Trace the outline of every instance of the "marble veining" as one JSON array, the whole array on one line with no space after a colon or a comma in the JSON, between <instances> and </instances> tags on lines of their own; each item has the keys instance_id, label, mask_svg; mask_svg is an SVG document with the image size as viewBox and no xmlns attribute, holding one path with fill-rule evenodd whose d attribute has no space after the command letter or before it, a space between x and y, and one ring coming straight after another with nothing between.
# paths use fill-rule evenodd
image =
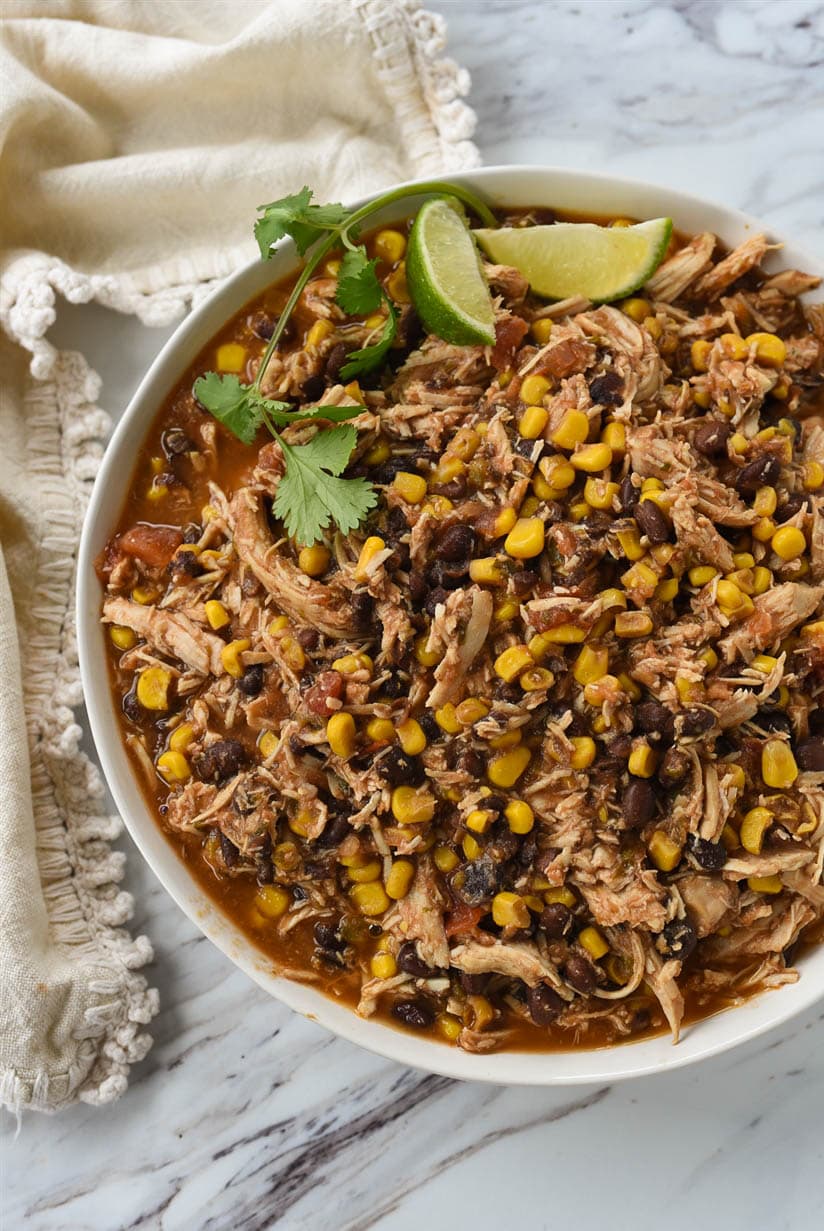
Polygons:
<instances>
[{"instance_id":1,"label":"marble veining","mask_svg":"<svg viewBox=\"0 0 824 1231\"><path fill-rule=\"evenodd\" d=\"M503 1227L692 1231L696 1229L804 1231L824 1224L820 1110L824 1076L824 1004L741 1050L686 1070L612 1087L536 1091L464 1084L402 1068L340 1041L269 999L194 930L124 838L130 859L126 884L138 902L134 927L151 935L158 958L151 974L163 998L150 1055L133 1073L131 1090L119 1104L101 1110L79 1106L54 1118L27 1116L18 1134L9 1117L0 1146L0 1227L33 1231L256 1231L276 1226L287 1231L442 1231L498 1231ZM486 162L552 163L650 178L747 209L821 253L821 204L824 186L824 5L816 0L677 0L665 4L636 0L428 0L450 23L450 52L472 71L478 142ZM167 335L94 307L63 308L53 335L60 345L82 347L103 377L104 403L116 413Z\"/></svg>"}]
</instances>

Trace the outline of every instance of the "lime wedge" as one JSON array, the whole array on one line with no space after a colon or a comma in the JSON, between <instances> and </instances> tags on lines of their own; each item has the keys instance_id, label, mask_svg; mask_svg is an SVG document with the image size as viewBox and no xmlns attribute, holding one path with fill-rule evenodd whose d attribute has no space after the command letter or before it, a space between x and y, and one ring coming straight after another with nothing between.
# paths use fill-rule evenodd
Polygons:
<instances>
[{"instance_id":1,"label":"lime wedge","mask_svg":"<svg viewBox=\"0 0 824 1231\"><path fill-rule=\"evenodd\" d=\"M672 231L672 219L659 218L627 227L604 227L589 223L560 223L517 228L481 229L472 232L484 251L494 263L514 266L527 278L533 291L544 298L559 299L580 295L597 302L605 302L628 296L644 285L657 268L666 253Z\"/></svg>"},{"instance_id":2,"label":"lime wedge","mask_svg":"<svg viewBox=\"0 0 824 1231\"><path fill-rule=\"evenodd\" d=\"M407 282L413 302L428 332L456 345L491 345L495 342L494 314L489 290L483 274L480 258L463 216L446 198L434 198L424 203L417 215L410 234L406 265Z\"/></svg>"}]
</instances>

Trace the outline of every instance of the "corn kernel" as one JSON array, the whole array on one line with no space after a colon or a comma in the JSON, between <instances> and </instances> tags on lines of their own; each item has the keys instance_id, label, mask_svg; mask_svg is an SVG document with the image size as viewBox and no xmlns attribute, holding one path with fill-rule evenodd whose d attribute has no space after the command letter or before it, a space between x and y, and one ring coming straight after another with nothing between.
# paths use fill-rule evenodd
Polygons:
<instances>
[{"instance_id":1,"label":"corn kernel","mask_svg":"<svg viewBox=\"0 0 824 1231\"><path fill-rule=\"evenodd\" d=\"M439 650L431 649L427 649L428 638L428 634L422 634L415 639L414 646L414 651L417 661L423 666L429 668L435 666L440 660L442 656Z\"/></svg>"},{"instance_id":2,"label":"corn kernel","mask_svg":"<svg viewBox=\"0 0 824 1231\"><path fill-rule=\"evenodd\" d=\"M276 617L268 624L267 632L269 636L274 637L283 632L289 627L289 623L288 619L284 614Z\"/></svg>"},{"instance_id":3,"label":"corn kernel","mask_svg":"<svg viewBox=\"0 0 824 1231\"><path fill-rule=\"evenodd\" d=\"M708 390L701 388L694 388L692 395L694 404L703 409L708 409L711 403L711 398Z\"/></svg>"},{"instance_id":4,"label":"corn kernel","mask_svg":"<svg viewBox=\"0 0 824 1231\"><path fill-rule=\"evenodd\" d=\"M146 492L146 498L152 501L159 501L165 498L168 493L168 486L155 480Z\"/></svg>"},{"instance_id":5,"label":"corn kernel","mask_svg":"<svg viewBox=\"0 0 824 1231\"><path fill-rule=\"evenodd\" d=\"M787 789L795 782L799 772L795 758L789 744L781 740L771 739L766 742L762 749L761 769L762 777L766 785L774 788Z\"/></svg>"},{"instance_id":6,"label":"corn kernel","mask_svg":"<svg viewBox=\"0 0 824 1231\"><path fill-rule=\"evenodd\" d=\"M520 399L528 406L533 406L541 403L544 397L550 388L550 382L543 376L536 374L530 374L522 382L519 392Z\"/></svg>"},{"instance_id":7,"label":"corn kernel","mask_svg":"<svg viewBox=\"0 0 824 1231\"><path fill-rule=\"evenodd\" d=\"M516 524L518 518L515 509L510 506L501 509L496 517L493 527L494 537L499 537L509 533Z\"/></svg>"},{"instance_id":8,"label":"corn kernel","mask_svg":"<svg viewBox=\"0 0 824 1231\"><path fill-rule=\"evenodd\" d=\"M573 669L573 675L576 681L583 686L601 678L607 673L609 664L609 653L607 648L585 645L578 654Z\"/></svg>"},{"instance_id":9,"label":"corn kernel","mask_svg":"<svg viewBox=\"0 0 824 1231\"><path fill-rule=\"evenodd\" d=\"M562 623L540 634L547 644L575 644L585 641L586 633L584 629L570 623Z\"/></svg>"},{"instance_id":10,"label":"corn kernel","mask_svg":"<svg viewBox=\"0 0 824 1231\"><path fill-rule=\"evenodd\" d=\"M458 721L465 726L470 726L487 716L490 708L488 704L476 697L469 697L459 704L455 711Z\"/></svg>"},{"instance_id":11,"label":"corn kernel","mask_svg":"<svg viewBox=\"0 0 824 1231\"><path fill-rule=\"evenodd\" d=\"M357 883L368 883L379 879L382 871L382 865L379 859L371 859L362 864L350 868L348 874L350 881Z\"/></svg>"},{"instance_id":12,"label":"corn kernel","mask_svg":"<svg viewBox=\"0 0 824 1231\"><path fill-rule=\"evenodd\" d=\"M717 569L708 565L690 567L687 574L690 584L697 588L702 587L712 581L719 575Z\"/></svg>"},{"instance_id":13,"label":"corn kernel","mask_svg":"<svg viewBox=\"0 0 824 1231\"><path fill-rule=\"evenodd\" d=\"M578 410L567 410L559 426L551 437L553 443L560 448L571 450L586 440L589 433L589 419L585 412Z\"/></svg>"},{"instance_id":14,"label":"corn kernel","mask_svg":"<svg viewBox=\"0 0 824 1231\"><path fill-rule=\"evenodd\" d=\"M550 318L540 318L532 323L530 327L530 332L536 343L540 346L544 346L548 342L551 335L553 324Z\"/></svg>"},{"instance_id":15,"label":"corn kernel","mask_svg":"<svg viewBox=\"0 0 824 1231\"><path fill-rule=\"evenodd\" d=\"M488 810L480 809L472 809L465 818L465 824L468 829L475 833L482 834L486 833L494 819L494 813Z\"/></svg>"},{"instance_id":16,"label":"corn kernel","mask_svg":"<svg viewBox=\"0 0 824 1231\"><path fill-rule=\"evenodd\" d=\"M183 722L171 732L169 739L169 749L176 752L185 752L194 739L194 730L191 723Z\"/></svg>"},{"instance_id":17,"label":"corn kernel","mask_svg":"<svg viewBox=\"0 0 824 1231\"><path fill-rule=\"evenodd\" d=\"M616 537L625 557L629 560L633 562L640 560L644 556L645 551L640 542L640 535L637 528L631 528L616 531Z\"/></svg>"},{"instance_id":18,"label":"corn kernel","mask_svg":"<svg viewBox=\"0 0 824 1231\"><path fill-rule=\"evenodd\" d=\"M824 486L824 465L816 461L812 461L805 463L802 469L802 480L804 488L809 491L815 491Z\"/></svg>"},{"instance_id":19,"label":"corn kernel","mask_svg":"<svg viewBox=\"0 0 824 1231\"><path fill-rule=\"evenodd\" d=\"M447 484L464 475L466 471L466 464L458 457L444 454L429 476L429 487L434 488Z\"/></svg>"},{"instance_id":20,"label":"corn kernel","mask_svg":"<svg viewBox=\"0 0 824 1231\"><path fill-rule=\"evenodd\" d=\"M370 466L375 466L380 465L387 461L391 455L391 451L389 443L387 440L379 438L364 455L363 461Z\"/></svg>"},{"instance_id":21,"label":"corn kernel","mask_svg":"<svg viewBox=\"0 0 824 1231\"><path fill-rule=\"evenodd\" d=\"M327 338L334 332L334 328L330 321L322 318L315 321L306 334L305 343L305 349L316 348Z\"/></svg>"},{"instance_id":22,"label":"corn kernel","mask_svg":"<svg viewBox=\"0 0 824 1231\"><path fill-rule=\"evenodd\" d=\"M721 335L718 340L727 358L737 361L741 361L747 358L749 353L749 347L746 341L738 335L733 333L726 333Z\"/></svg>"},{"instance_id":23,"label":"corn kernel","mask_svg":"<svg viewBox=\"0 0 824 1231\"><path fill-rule=\"evenodd\" d=\"M351 756L354 751L356 733L354 717L348 713L339 712L329 718L326 725L326 738L332 752L337 756L345 759Z\"/></svg>"},{"instance_id":24,"label":"corn kernel","mask_svg":"<svg viewBox=\"0 0 824 1231\"><path fill-rule=\"evenodd\" d=\"M433 855L433 859L438 870L445 874L453 870L459 864L460 860L456 853L448 847L440 845L434 848Z\"/></svg>"},{"instance_id":25,"label":"corn kernel","mask_svg":"<svg viewBox=\"0 0 824 1231\"><path fill-rule=\"evenodd\" d=\"M152 666L142 670L137 678L136 693L139 703L146 709L156 711L165 711L169 708L168 692L172 679L171 672L161 666Z\"/></svg>"},{"instance_id":26,"label":"corn kernel","mask_svg":"<svg viewBox=\"0 0 824 1231\"><path fill-rule=\"evenodd\" d=\"M513 786L525 771L531 759L531 753L528 747L519 745L505 751L490 761L487 768L487 776L490 782L495 786L508 789Z\"/></svg>"},{"instance_id":27,"label":"corn kernel","mask_svg":"<svg viewBox=\"0 0 824 1231\"><path fill-rule=\"evenodd\" d=\"M393 265L402 259L406 250L406 237L396 229L385 229L378 232L372 242L373 255L388 264Z\"/></svg>"},{"instance_id":28,"label":"corn kernel","mask_svg":"<svg viewBox=\"0 0 824 1231\"><path fill-rule=\"evenodd\" d=\"M786 360L786 346L782 339L774 334L763 332L757 332L749 335L746 339L748 346L755 346L755 356L758 361L765 366L776 368L782 367Z\"/></svg>"},{"instance_id":29,"label":"corn kernel","mask_svg":"<svg viewBox=\"0 0 824 1231\"><path fill-rule=\"evenodd\" d=\"M463 427L456 433L448 447L449 454L457 457L467 463L477 451L481 441L479 431L472 427Z\"/></svg>"},{"instance_id":30,"label":"corn kernel","mask_svg":"<svg viewBox=\"0 0 824 1231\"><path fill-rule=\"evenodd\" d=\"M508 683L512 682L521 672L533 665L534 661L528 648L524 645L514 645L503 651L495 660L494 669L497 675Z\"/></svg>"},{"instance_id":31,"label":"corn kernel","mask_svg":"<svg viewBox=\"0 0 824 1231\"><path fill-rule=\"evenodd\" d=\"M391 903L380 881L374 881L364 884L355 884L350 891L350 897L361 914L370 917L381 915L388 909Z\"/></svg>"},{"instance_id":32,"label":"corn kernel","mask_svg":"<svg viewBox=\"0 0 824 1231\"><path fill-rule=\"evenodd\" d=\"M708 670L713 671L718 664L718 656L712 647L707 647L699 653L698 658L706 664Z\"/></svg>"},{"instance_id":33,"label":"corn kernel","mask_svg":"<svg viewBox=\"0 0 824 1231\"><path fill-rule=\"evenodd\" d=\"M471 580L479 584L496 585L501 584L504 579L499 563L495 557L483 557L471 561L469 567L469 573Z\"/></svg>"},{"instance_id":34,"label":"corn kernel","mask_svg":"<svg viewBox=\"0 0 824 1231\"><path fill-rule=\"evenodd\" d=\"M216 358L216 366L218 370L227 373L238 373L242 371L246 362L246 348L236 343L227 343L217 347Z\"/></svg>"},{"instance_id":35,"label":"corn kernel","mask_svg":"<svg viewBox=\"0 0 824 1231\"><path fill-rule=\"evenodd\" d=\"M584 498L592 508L604 510L612 510L614 501L617 497L620 489L617 483L593 477L588 477L585 483L584 490Z\"/></svg>"},{"instance_id":36,"label":"corn kernel","mask_svg":"<svg viewBox=\"0 0 824 1231\"><path fill-rule=\"evenodd\" d=\"M266 760L277 751L280 742L278 737L273 731L267 730L262 733L258 742L258 746L262 757Z\"/></svg>"},{"instance_id":37,"label":"corn kernel","mask_svg":"<svg viewBox=\"0 0 824 1231\"><path fill-rule=\"evenodd\" d=\"M451 703L447 703L443 706L436 710L434 715L437 723L447 734L456 734L460 732L462 728L461 724L457 717L455 706Z\"/></svg>"},{"instance_id":38,"label":"corn kernel","mask_svg":"<svg viewBox=\"0 0 824 1231\"><path fill-rule=\"evenodd\" d=\"M634 321L639 324L651 313L651 307L648 301L642 298L635 297L624 300L620 305L621 310Z\"/></svg>"},{"instance_id":39,"label":"corn kernel","mask_svg":"<svg viewBox=\"0 0 824 1231\"><path fill-rule=\"evenodd\" d=\"M669 578L659 582L654 592L653 597L656 601L667 603L674 601L678 594L679 590L679 580L676 578Z\"/></svg>"},{"instance_id":40,"label":"corn kernel","mask_svg":"<svg viewBox=\"0 0 824 1231\"><path fill-rule=\"evenodd\" d=\"M504 549L511 557L518 559L530 559L540 555L544 548L545 536L544 524L539 517L523 517L518 519L505 540Z\"/></svg>"},{"instance_id":41,"label":"corn kernel","mask_svg":"<svg viewBox=\"0 0 824 1231\"><path fill-rule=\"evenodd\" d=\"M410 756L418 755L426 748L427 742L425 734L419 723L413 718L409 718L397 727L398 738L404 753Z\"/></svg>"},{"instance_id":42,"label":"corn kernel","mask_svg":"<svg viewBox=\"0 0 824 1231\"><path fill-rule=\"evenodd\" d=\"M802 636L812 638L819 638L824 637L824 620L819 620L805 625L801 630Z\"/></svg>"},{"instance_id":43,"label":"corn kernel","mask_svg":"<svg viewBox=\"0 0 824 1231\"><path fill-rule=\"evenodd\" d=\"M267 919L276 919L283 915L288 909L291 903L291 896L289 892L280 886L270 885L259 886L255 894L255 904L257 911Z\"/></svg>"},{"instance_id":44,"label":"corn kernel","mask_svg":"<svg viewBox=\"0 0 824 1231\"><path fill-rule=\"evenodd\" d=\"M386 546L385 542L380 536L370 536L366 540L360 552L354 575L356 582L366 582L370 576L370 564L378 554L384 551Z\"/></svg>"},{"instance_id":45,"label":"corn kernel","mask_svg":"<svg viewBox=\"0 0 824 1231\"><path fill-rule=\"evenodd\" d=\"M648 613L641 611L621 611L615 616L614 627L615 636L632 638L650 635L653 628L653 620Z\"/></svg>"},{"instance_id":46,"label":"corn kernel","mask_svg":"<svg viewBox=\"0 0 824 1231\"><path fill-rule=\"evenodd\" d=\"M206 617L211 629L218 630L227 626L231 622L231 618L224 605L220 601L212 599L206 602L204 606Z\"/></svg>"},{"instance_id":47,"label":"corn kernel","mask_svg":"<svg viewBox=\"0 0 824 1231\"><path fill-rule=\"evenodd\" d=\"M123 626L112 625L109 630L109 634L111 641L116 648L122 651L126 651L134 646L137 640L136 635L133 630L127 627Z\"/></svg>"},{"instance_id":48,"label":"corn kernel","mask_svg":"<svg viewBox=\"0 0 824 1231\"><path fill-rule=\"evenodd\" d=\"M727 614L737 611L742 606L744 597L743 592L734 582L723 579L717 583L716 597L719 607Z\"/></svg>"},{"instance_id":49,"label":"corn kernel","mask_svg":"<svg viewBox=\"0 0 824 1231\"><path fill-rule=\"evenodd\" d=\"M496 894L492 902L492 912L493 920L497 926L502 927L513 926L519 928L529 927L530 921L529 909L521 896L513 892L503 891Z\"/></svg>"},{"instance_id":50,"label":"corn kernel","mask_svg":"<svg viewBox=\"0 0 824 1231\"><path fill-rule=\"evenodd\" d=\"M407 283L405 262L401 261L393 272L386 280L386 287L389 294L393 301L397 303L403 304L411 302Z\"/></svg>"},{"instance_id":51,"label":"corn kernel","mask_svg":"<svg viewBox=\"0 0 824 1231\"><path fill-rule=\"evenodd\" d=\"M570 909L574 909L578 903L575 893L567 886L559 886L546 889L543 894L545 902L548 904L560 903Z\"/></svg>"},{"instance_id":52,"label":"corn kernel","mask_svg":"<svg viewBox=\"0 0 824 1231\"><path fill-rule=\"evenodd\" d=\"M447 1012L443 1012L438 1014L435 1020L435 1025L440 1034L449 1042L456 1042L462 1032L463 1026L462 1021L453 1014Z\"/></svg>"},{"instance_id":53,"label":"corn kernel","mask_svg":"<svg viewBox=\"0 0 824 1231\"><path fill-rule=\"evenodd\" d=\"M609 445L599 442L588 445L582 445L571 455L570 462L573 468L589 473L600 471L610 466L612 462L612 451Z\"/></svg>"},{"instance_id":54,"label":"corn kernel","mask_svg":"<svg viewBox=\"0 0 824 1231\"><path fill-rule=\"evenodd\" d=\"M319 545L305 547L300 550L298 558L298 566L305 575L312 577L319 577L328 569L331 559L331 553L326 547Z\"/></svg>"},{"instance_id":55,"label":"corn kernel","mask_svg":"<svg viewBox=\"0 0 824 1231\"><path fill-rule=\"evenodd\" d=\"M743 768L740 764L727 762L724 765L725 772L730 778L732 786L739 791L743 789L746 784L746 775Z\"/></svg>"},{"instance_id":56,"label":"corn kernel","mask_svg":"<svg viewBox=\"0 0 824 1231\"><path fill-rule=\"evenodd\" d=\"M306 661L306 656L302 647L298 641L293 637L289 636L283 636L280 641L280 649L285 663L295 672L300 672L305 667Z\"/></svg>"},{"instance_id":57,"label":"corn kernel","mask_svg":"<svg viewBox=\"0 0 824 1231\"><path fill-rule=\"evenodd\" d=\"M593 926L587 926L578 934L577 941L596 962L609 952L609 945L599 930Z\"/></svg>"},{"instance_id":58,"label":"corn kernel","mask_svg":"<svg viewBox=\"0 0 824 1231\"><path fill-rule=\"evenodd\" d=\"M373 955L370 962L370 971L373 977L381 979L388 979L393 977L397 972L397 965L396 960L393 954L384 950L380 950Z\"/></svg>"},{"instance_id":59,"label":"corn kernel","mask_svg":"<svg viewBox=\"0 0 824 1231\"><path fill-rule=\"evenodd\" d=\"M545 667L536 666L528 669L521 674L519 680L520 687L526 692L545 690L549 689L554 683L555 678L553 673Z\"/></svg>"},{"instance_id":60,"label":"corn kernel","mask_svg":"<svg viewBox=\"0 0 824 1231\"><path fill-rule=\"evenodd\" d=\"M505 599L497 605L494 609L493 615L496 622L501 623L509 622L519 614L520 606L516 600L510 599Z\"/></svg>"},{"instance_id":61,"label":"corn kernel","mask_svg":"<svg viewBox=\"0 0 824 1231\"><path fill-rule=\"evenodd\" d=\"M414 788L410 786L399 786L393 790L391 798L391 809L394 817L401 824L407 825L428 823L434 816L436 805L436 800L427 790Z\"/></svg>"},{"instance_id":62,"label":"corn kernel","mask_svg":"<svg viewBox=\"0 0 824 1231\"><path fill-rule=\"evenodd\" d=\"M345 675L354 674L362 670L371 671L373 666L373 662L370 656L364 653L353 653L344 655L337 659L333 660L331 665L333 670Z\"/></svg>"},{"instance_id":63,"label":"corn kernel","mask_svg":"<svg viewBox=\"0 0 824 1231\"><path fill-rule=\"evenodd\" d=\"M411 887L415 873L414 863L405 859L397 859L393 863L385 882L386 893L392 900L400 900L407 895Z\"/></svg>"},{"instance_id":64,"label":"corn kernel","mask_svg":"<svg viewBox=\"0 0 824 1231\"><path fill-rule=\"evenodd\" d=\"M654 831L648 845L648 852L652 861L659 870L665 872L671 871L679 864L681 857L681 848L661 829Z\"/></svg>"},{"instance_id":65,"label":"corn kernel","mask_svg":"<svg viewBox=\"0 0 824 1231\"><path fill-rule=\"evenodd\" d=\"M522 737L522 732L520 728L506 731L502 734L488 740L490 748L497 750L501 750L513 747L521 743Z\"/></svg>"},{"instance_id":66,"label":"corn kernel","mask_svg":"<svg viewBox=\"0 0 824 1231\"><path fill-rule=\"evenodd\" d=\"M543 432L548 420L548 413L543 407L535 406L529 406L519 420L518 429L521 436L526 439L537 439Z\"/></svg>"},{"instance_id":67,"label":"corn kernel","mask_svg":"<svg viewBox=\"0 0 824 1231\"><path fill-rule=\"evenodd\" d=\"M648 778L652 777L657 766L657 753L643 740L634 746L628 760L628 770L631 775L642 778Z\"/></svg>"},{"instance_id":68,"label":"corn kernel","mask_svg":"<svg viewBox=\"0 0 824 1231\"><path fill-rule=\"evenodd\" d=\"M771 540L776 530L776 524L771 517L763 517L751 527L751 533L753 538L759 542L767 542Z\"/></svg>"},{"instance_id":69,"label":"corn kernel","mask_svg":"<svg viewBox=\"0 0 824 1231\"><path fill-rule=\"evenodd\" d=\"M754 807L747 812L742 821L740 828L740 841L745 850L753 854L760 854L762 849L764 836L774 818L773 814L765 807Z\"/></svg>"},{"instance_id":70,"label":"corn kernel","mask_svg":"<svg viewBox=\"0 0 824 1231\"><path fill-rule=\"evenodd\" d=\"M794 526L782 526L774 532L771 541L771 547L781 559L788 562L797 559L805 552L807 545L804 533L798 528Z\"/></svg>"},{"instance_id":71,"label":"corn kernel","mask_svg":"<svg viewBox=\"0 0 824 1231\"><path fill-rule=\"evenodd\" d=\"M239 656L249 648L251 643L247 638L233 640L223 647L220 653L221 660L224 670L234 678L240 678L244 673L244 668Z\"/></svg>"},{"instance_id":72,"label":"corn kernel","mask_svg":"<svg viewBox=\"0 0 824 1231\"><path fill-rule=\"evenodd\" d=\"M774 875L760 877L754 876L747 879L748 888L754 892L762 893L771 895L780 893L783 888L783 883L779 874L772 874Z\"/></svg>"},{"instance_id":73,"label":"corn kernel","mask_svg":"<svg viewBox=\"0 0 824 1231\"><path fill-rule=\"evenodd\" d=\"M461 846L464 854L467 859L472 860L479 858L483 851L483 848L471 834L466 834L462 840Z\"/></svg>"},{"instance_id":74,"label":"corn kernel","mask_svg":"<svg viewBox=\"0 0 824 1231\"><path fill-rule=\"evenodd\" d=\"M644 561L639 561L621 577L626 588L636 588L649 590L652 594L659 580L657 574Z\"/></svg>"},{"instance_id":75,"label":"corn kernel","mask_svg":"<svg viewBox=\"0 0 824 1231\"><path fill-rule=\"evenodd\" d=\"M424 500L427 489L427 482L422 476L409 472L400 471L395 476L393 483L393 489L408 503L418 505Z\"/></svg>"},{"instance_id":76,"label":"corn kernel","mask_svg":"<svg viewBox=\"0 0 824 1231\"><path fill-rule=\"evenodd\" d=\"M132 588L131 597L133 601L142 605L148 605L152 603L158 595L154 588L141 586Z\"/></svg>"},{"instance_id":77,"label":"corn kernel","mask_svg":"<svg viewBox=\"0 0 824 1231\"><path fill-rule=\"evenodd\" d=\"M657 341L661 338L664 332L664 326L654 315L650 314L643 319L642 324L644 328L651 337Z\"/></svg>"},{"instance_id":78,"label":"corn kernel","mask_svg":"<svg viewBox=\"0 0 824 1231\"><path fill-rule=\"evenodd\" d=\"M506 806L505 814L510 830L514 833L521 835L529 833L534 825L534 814L532 808L522 800L513 800Z\"/></svg>"},{"instance_id":79,"label":"corn kernel","mask_svg":"<svg viewBox=\"0 0 824 1231\"><path fill-rule=\"evenodd\" d=\"M587 768L594 762L596 754L596 743L590 736L575 736L570 739L572 750L570 761L571 768L575 770L582 770Z\"/></svg>"},{"instance_id":80,"label":"corn kernel","mask_svg":"<svg viewBox=\"0 0 824 1231\"><path fill-rule=\"evenodd\" d=\"M700 702L703 696L703 685L698 681L692 680L680 672L676 672L675 685L678 696L681 702L686 705L696 702Z\"/></svg>"},{"instance_id":81,"label":"corn kernel","mask_svg":"<svg viewBox=\"0 0 824 1231\"><path fill-rule=\"evenodd\" d=\"M691 346L691 362L693 369L697 372L707 372L709 367L709 357L712 345L707 339L698 339L693 342Z\"/></svg>"},{"instance_id":82,"label":"corn kernel","mask_svg":"<svg viewBox=\"0 0 824 1231\"><path fill-rule=\"evenodd\" d=\"M188 761L181 751L170 750L162 753L158 758L156 764L159 773L167 783L184 782L191 776L191 770Z\"/></svg>"}]
</instances>

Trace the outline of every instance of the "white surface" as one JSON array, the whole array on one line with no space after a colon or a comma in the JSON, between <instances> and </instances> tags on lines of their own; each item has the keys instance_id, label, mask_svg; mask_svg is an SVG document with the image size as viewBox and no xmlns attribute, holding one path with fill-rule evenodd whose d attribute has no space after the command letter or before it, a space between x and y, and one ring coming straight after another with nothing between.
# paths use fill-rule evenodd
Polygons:
<instances>
[{"instance_id":1,"label":"white surface","mask_svg":"<svg viewBox=\"0 0 824 1231\"><path fill-rule=\"evenodd\" d=\"M134 853L126 880L138 903L135 926L150 933L159 959L153 973L163 1001L152 1053L134 1072L130 1094L112 1109L74 1109L53 1120L28 1117L17 1141L6 1141L3 1205L8 1225L37 1228L301 1228L412 1230L423 1224L478 1231L509 1225L631 1228L718 1226L737 1231L765 1222L775 1231L802 1231L820 1225L824 1208L819 1107L824 1070L821 1009L762 1039L691 1070L604 1090L534 1091L457 1084L405 1070L332 1038L270 1000L196 932ZM479 143L486 162L551 162L645 177L743 207L821 254L821 232L824 6L799 0L748 4L684 3L484 3L431 3L451 20L450 52L472 70ZM167 333L147 330L96 308L71 308L61 315L53 339L82 348L104 378L104 405L121 410Z\"/></svg>"},{"instance_id":2,"label":"white surface","mask_svg":"<svg viewBox=\"0 0 824 1231\"><path fill-rule=\"evenodd\" d=\"M160 831L144 799L122 741L107 672L106 635L99 622L101 590L93 568L121 511L120 478L128 473L159 403L225 321L264 288L295 268L294 246L287 240L270 262L252 261L224 283L187 317L151 366L117 426L99 474L84 527L78 562L78 642L83 689L91 729L109 787L134 840L167 890L195 923L258 984L293 1008L352 1042L361 1043L382 1056L452 1077L531 1085L570 1085L588 1081L613 1081L677 1068L759 1034L816 1001L824 990L824 946L803 959L803 979L779 992L754 998L735 1012L717 1015L686 1030L677 1049L664 1036L617 1048L557 1053L507 1053L475 1055L387 1027L377 1019L363 1020L307 985L275 977L257 949L215 908ZM691 234L710 230L732 248L758 231L758 222L734 211L703 203L685 194L585 172L521 167L492 168L455 177L494 205L524 207L537 203L571 210L585 205L595 214L613 213L635 217L672 217L679 228ZM787 241L781 254L771 254L767 268L803 268L824 276L824 267ZM409 207L409 201L374 218L375 226L391 222Z\"/></svg>"}]
</instances>

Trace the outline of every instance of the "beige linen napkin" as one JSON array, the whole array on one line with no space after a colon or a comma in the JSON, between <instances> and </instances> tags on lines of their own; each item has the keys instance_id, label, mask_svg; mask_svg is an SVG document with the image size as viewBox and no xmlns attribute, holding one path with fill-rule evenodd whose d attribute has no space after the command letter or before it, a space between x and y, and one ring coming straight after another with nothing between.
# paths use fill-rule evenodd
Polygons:
<instances>
[{"instance_id":1,"label":"beige linen napkin","mask_svg":"<svg viewBox=\"0 0 824 1231\"><path fill-rule=\"evenodd\" d=\"M124 856L109 849L120 820L102 814L99 774L81 751L73 708L80 703L71 599L79 527L109 421L97 404L99 381L80 355L56 352L47 339L58 292L74 303L93 299L157 325L180 315L207 282L223 277L255 253L250 229L256 206L309 183L322 200L352 198L389 182L465 168L479 161L470 139L475 119L461 100L469 81L456 65L440 58L443 24L408 0L5 0L0 28L0 352L0 713L0 1103L52 1111L77 1099L104 1103L124 1092L129 1068L150 1046L145 1027L159 1006L139 969L152 957L148 939L124 931L133 903L119 888Z\"/></svg>"}]
</instances>

